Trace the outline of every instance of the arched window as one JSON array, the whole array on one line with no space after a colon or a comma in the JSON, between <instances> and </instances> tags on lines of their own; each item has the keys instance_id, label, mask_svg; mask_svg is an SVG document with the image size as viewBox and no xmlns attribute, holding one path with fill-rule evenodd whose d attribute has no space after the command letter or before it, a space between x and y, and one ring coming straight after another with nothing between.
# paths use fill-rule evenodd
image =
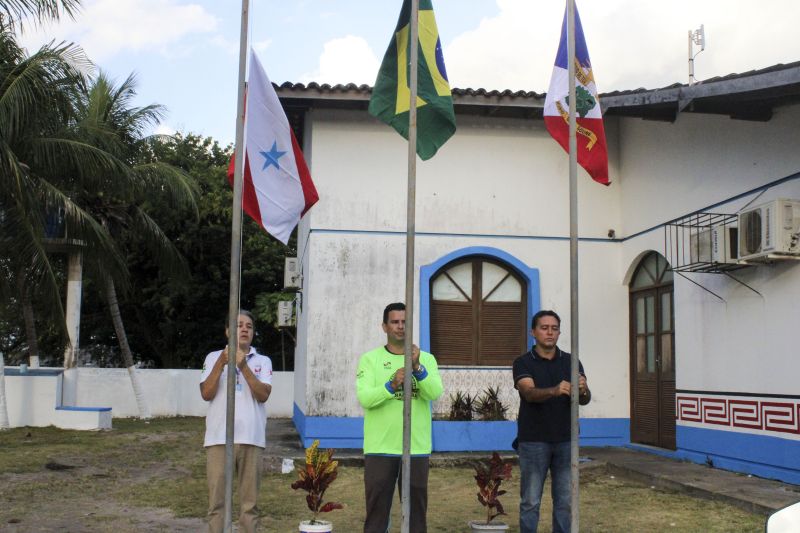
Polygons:
<instances>
[{"instance_id":1,"label":"arched window","mask_svg":"<svg viewBox=\"0 0 800 533\"><path fill-rule=\"evenodd\" d=\"M526 350L527 321L527 281L509 265L495 258L484 256L466 256L444 265L430 279L430 332L431 350L441 365L475 365L496 366L511 365L514 359Z\"/></svg>"}]
</instances>

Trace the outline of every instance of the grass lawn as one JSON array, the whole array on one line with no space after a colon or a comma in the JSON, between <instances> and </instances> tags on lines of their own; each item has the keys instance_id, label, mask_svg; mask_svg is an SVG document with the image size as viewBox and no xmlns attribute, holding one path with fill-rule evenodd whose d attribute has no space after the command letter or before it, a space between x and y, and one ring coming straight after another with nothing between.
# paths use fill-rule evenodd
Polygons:
<instances>
[{"instance_id":1,"label":"grass lawn","mask_svg":"<svg viewBox=\"0 0 800 533\"><path fill-rule=\"evenodd\" d=\"M114 430L105 432L64 431L53 428L19 428L0 433L0 531L203 531L206 501L205 458L202 447L203 420L198 418L168 418L146 422L115 418ZM651 532L763 532L764 516L747 513L728 505L659 490L607 474L603 467L581 471L581 531L594 532L646 531ZM429 477L429 533L457 533L466 530L466 521L483 517L484 511L477 501L472 469L460 467L433 468ZM309 517L304 494L289 488L295 476L270 473L263 477L260 499L263 531L285 532L296 531L298 522ZM339 477L325 496L345 504L346 508L323 516L334 522L337 533L360 532L364 513L362 468L341 466ZM508 516L498 518L512 525L511 531L517 531L518 511L518 471L515 467L513 479L507 483L508 494L502 497ZM540 531L550 531L550 498L545 496ZM400 531L399 501L395 506L392 531Z\"/></svg>"}]
</instances>

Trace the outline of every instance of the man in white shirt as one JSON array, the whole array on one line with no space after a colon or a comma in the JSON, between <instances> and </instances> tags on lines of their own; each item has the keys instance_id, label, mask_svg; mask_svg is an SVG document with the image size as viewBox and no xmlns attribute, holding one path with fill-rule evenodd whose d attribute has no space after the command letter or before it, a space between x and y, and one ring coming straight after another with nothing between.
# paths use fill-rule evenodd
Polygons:
<instances>
[{"instance_id":1,"label":"man in white shirt","mask_svg":"<svg viewBox=\"0 0 800 533\"><path fill-rule=\"evenodd\" d=\"M256 505L260 480L260 455L265 446L266 414L265 404L271 392L272 364L270 358L260 354L251 346L254 334L254 317L249 311L240 310L237 322L237 337L234 434L234 454L235 470L238 474L238 487L240 503L239 527L242 532L254 533L258 525L259 512ZM206 356L201 377L200 389L202 398L209 402L206 418L206 430L204 443L207 453L207 473L209 496L209 505L207 519L210 533L222 532L224 527L225 456L227 396L226 392L228 352L227 346L224 350L212 352ZM230 333L226 326L226 337Z\"/></svg>"}]
</instances>

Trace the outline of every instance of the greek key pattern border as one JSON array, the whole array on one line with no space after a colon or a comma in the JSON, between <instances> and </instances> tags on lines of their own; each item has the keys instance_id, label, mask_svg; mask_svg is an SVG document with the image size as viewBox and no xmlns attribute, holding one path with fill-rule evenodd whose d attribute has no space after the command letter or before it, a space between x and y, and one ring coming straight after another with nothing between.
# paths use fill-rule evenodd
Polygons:
<instances>
[{"instance_id":1,"label":"greek key pattern border","mask_svg":"<svg viewBox=\"0 0 800 533\"><path fill-rule=\"evenodd\" d=\"M758 434L771 434L776 436L800 438L800 399L726 395L708 395L689 393L676 393L676 420L679 425L701 426L710 429L719 429L728 428L742 432Z\"/></svg>"}]
</instances>

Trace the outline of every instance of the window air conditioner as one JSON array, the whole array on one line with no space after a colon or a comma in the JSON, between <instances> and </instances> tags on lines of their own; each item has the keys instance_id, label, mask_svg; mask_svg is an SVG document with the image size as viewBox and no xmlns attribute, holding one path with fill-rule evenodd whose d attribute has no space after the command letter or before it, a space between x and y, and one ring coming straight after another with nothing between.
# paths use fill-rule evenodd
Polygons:
<instances>
[{"instance_id":1,"label":"window air conditioner","mask_svg":"<svg viewBox=\"0 0 800 533\"><path fill-rule=\"evenodd\" d=\"M739 238L739 259L743 261L792 257L800 258L800 200L778 199L742 211L738 216Z\"/></svg>"},{"instance_id":2,"label":"window air conditioner","mask_svg":"<svg viewBox=\"0 0 800 533\"><path fill-rule=\"evenodd\" d=\"M737 263L738 227L726 224L703 229L691 235L690 240L690 259L691 263Z\"/></svg>"}]
</instances>

